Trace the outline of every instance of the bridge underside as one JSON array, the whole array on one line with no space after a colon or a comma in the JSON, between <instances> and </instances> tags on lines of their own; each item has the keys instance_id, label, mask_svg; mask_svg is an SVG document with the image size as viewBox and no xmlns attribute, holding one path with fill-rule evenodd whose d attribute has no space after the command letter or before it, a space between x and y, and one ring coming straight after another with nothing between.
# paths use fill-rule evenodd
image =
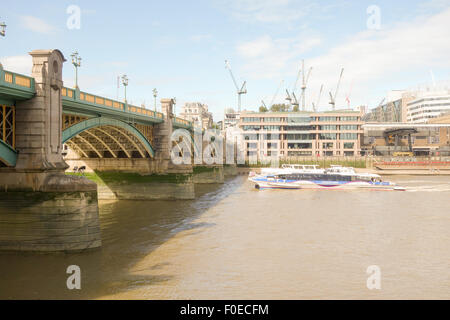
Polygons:
<instances>
[{"instance_id":1,"label":"bridge underside","mask_svg":"<svg viewBox=\"0 0 450 320\"><path fill-rule=\"evenodd\" d=\"M102 126L83 131L81 133L67 141L66 144L68 146L81 157L92 158L149 158L150 156L140 141L120 128L113 126Z\"/></svg>"},{"instance_id":2,"label":"bridge underside","mask_svg":"<svg viewBox=\"0 0 450 320\"><path fill-rule=\"evenodd\" d=\"M98 118L93 118L81 121L67 128L63 132L63 143L65 144L81 158L149 158L154 156L154 151L151 145L151 131L150 133L143 129L139 130L135 127L122 121L100 117Z\"/></svg>"}]
</instances>

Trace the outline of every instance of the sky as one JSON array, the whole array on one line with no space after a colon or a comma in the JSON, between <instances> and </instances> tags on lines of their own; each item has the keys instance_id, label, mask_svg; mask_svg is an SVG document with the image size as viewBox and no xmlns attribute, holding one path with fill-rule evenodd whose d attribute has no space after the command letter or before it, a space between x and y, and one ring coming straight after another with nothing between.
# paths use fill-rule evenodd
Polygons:
<instances>
[{"instance_id":1,"label":"sky","mask_svg":"<svg viewBox=\"0 0 450 320\"><path fill-rule=\"evenodd\" d=\"M30 75L32 63L28 52L37 49L60 49L66 57L63 73L64 85L74 87L74 68L70 63L71 52L78 51L83 60L79 72L79 87L83 91L107 97L123 99L123 88L117 89L117 75L128 75L127 99L131 103L154 109L152 90L157 87L159 98L176 98L178 113L185 102L199 102L207 104L216 121L222 120L225 108L237 108L236 90L224 61L229 61L238 84L247 81L247 94L242 96L242 109L257 111L262 99L267 104L285 102L285 90L293 91L300 97L300 83L293 89L303 58L307 69L312 68L306 91L306 108L311 110L311 102L317 102L320 86L324 87L318 110L330 110L328 92L335 92L341 67L344 73L336 101L337 108L356 107L360 105L377 106L389 90L406 89L433 82L444 83L450 81L450 0L346 1L293 0L123 1L44 1L4 0L0 13L0 21L7 23L6 36L0 38L0 61L6 70ZM73 7L80 10L79 20Z\"/></svg>"}]
</instances>

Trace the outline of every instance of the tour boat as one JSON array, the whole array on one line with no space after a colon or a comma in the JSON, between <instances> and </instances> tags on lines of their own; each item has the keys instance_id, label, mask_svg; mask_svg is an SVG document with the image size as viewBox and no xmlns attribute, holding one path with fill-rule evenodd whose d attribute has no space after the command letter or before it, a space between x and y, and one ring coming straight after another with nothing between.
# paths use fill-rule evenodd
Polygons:
<instances>
[{"instance_id":1,"label":"tour boat","mask_svg":"<svg viewBox=\"0 0 450 320\"><path fill-rule=\"evenodd\" d=\"M265 176L270 175L282 174L295 173L324 173L324 169L320 169L319 166L315 165L309 165L287 164L283 164L281 168L261 168L261 172L259 175ZM250 178L258 175L257 173L252 171L252 172L249 173Z\"/></svg>"},{"instance_id":2,"label":"tour boat","mask_svg":"<svg viewBox=\"0 0 450 320\"><path fill-rule=\"evenodd\" d=\"M381 176L376 174L364 173L356 173L354 169L350 167L334 166L328 169L321 169L315 168L311 171L300 169L281 168L270 173L263 172L259 175L250 175L249 180L255 184L255 188L260 189L359 189L382 190L390 190L403 191L406 189L395 185L395 183L382 181Z\"/></svg>"}]
</instances>

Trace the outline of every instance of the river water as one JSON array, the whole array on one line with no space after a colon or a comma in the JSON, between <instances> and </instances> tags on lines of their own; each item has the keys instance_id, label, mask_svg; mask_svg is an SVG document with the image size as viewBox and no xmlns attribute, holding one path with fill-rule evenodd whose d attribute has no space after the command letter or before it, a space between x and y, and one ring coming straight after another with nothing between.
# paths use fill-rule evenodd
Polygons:
<instances>
[{"instance_id":1,"label":"river water","mask_svg":"<svg viewBox=\"0 0 450 320\"><path fill-rule=\"evenodd\" d=\"M221 185L196 185L197 200L188 201L126 201L100 202L100 213L103 247L95 251L73 254L34 254L0 253L0 299L7 299L239 299L450 299L450 177L397 176L389 179L409 188L406 192L389 191L273 190L258 191L243 177L232 178ZM68 290L66 268L70 265L78 265L81 269L81 290ZM377 265L380 271L381 289L368 290L366 283L368 278L367 267Z\"/></svg>"}]
</instances>

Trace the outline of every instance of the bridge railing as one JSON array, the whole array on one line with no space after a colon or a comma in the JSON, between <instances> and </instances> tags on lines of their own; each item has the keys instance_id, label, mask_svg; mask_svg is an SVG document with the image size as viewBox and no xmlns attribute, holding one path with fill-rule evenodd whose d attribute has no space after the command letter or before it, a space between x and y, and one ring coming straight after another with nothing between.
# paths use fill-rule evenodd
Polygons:
<instances>
[{"instance_id":1,"label":"bridge railing","mask_svg":"<svg viewBox=\"0 0 450 320\"><path fill-rule=\"evenodd\" d=\"M31 77L20 74L5 70L0 66L0 85L6 87L17 89L25 94L35 94L35 79Z\"/></svg>"},{"instance_id":2,"label":"bridge railing","mask_svg":"<svg viewBox=\"0 0 450 320\"><path fill-rule=\"evenodd\" d=\"M68 99L81 101L98 106L110 108L119 110L125 112L161 119L165 116L162 113L139 107L114 100L103 97L80 91L78 99L76 95L76 90L64 87L62 90L62 96Z\"/></svg>"},{"instance_id":3,"label":"bridge railing","mask_svg":"<svg viewBox=\"0 0 450 320\"><path fill-rule=\"evenodd\" d=\"M179 125L183 127L190 128L192 128L192 122L189 121L178 117L174 117L173 120L173 124L175 125Z\"/></svg>"}]
</instances>

